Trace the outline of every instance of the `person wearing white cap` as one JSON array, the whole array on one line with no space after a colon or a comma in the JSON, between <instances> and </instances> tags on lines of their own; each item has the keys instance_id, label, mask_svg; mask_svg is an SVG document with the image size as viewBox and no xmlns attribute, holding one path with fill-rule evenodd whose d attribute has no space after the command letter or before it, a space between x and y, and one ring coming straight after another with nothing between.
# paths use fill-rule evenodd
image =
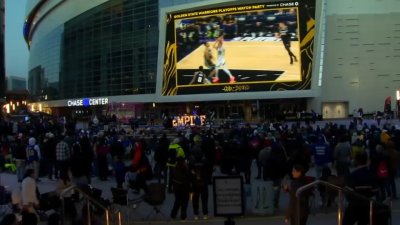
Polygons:
<instances>
[{"instance_id":1,"label":"person wearing white cap","mask_svg":"<svg viewBox=\"0 0 400 225\"><path fill-rule=\"evenodd\" d=\"M41 157L40 149L38 145L36 144L36 140L34 137L30 137L28 141L28 145L26 149L26 168L29 169L33 169L34 171L35 179L37 179L38 180L40 164L39 164Z\"/></svg>"}]
</instances>

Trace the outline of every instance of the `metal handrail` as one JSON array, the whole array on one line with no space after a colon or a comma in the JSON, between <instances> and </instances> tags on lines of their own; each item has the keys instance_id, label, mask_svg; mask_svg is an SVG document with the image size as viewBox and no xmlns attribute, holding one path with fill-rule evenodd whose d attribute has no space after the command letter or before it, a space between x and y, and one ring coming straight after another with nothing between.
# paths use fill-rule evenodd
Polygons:
<instances>
[{"instance_id":1,"label":"metal handrail","mask_svg":"<svg viewBox=\"0 0 400 225\"><path fill-rule=\"evenodd\" d=\"M110 225L109 219L109 215L110 211L108 207L105 206L97 200L75 185L71 185L71 186L65 189L60 193L60 197L62 200L63 220L64 221L66 221L65 213L64 211L65 207L64 202L64 198L67 193L69 193L74 190L78 191L88 202L88 203L90 202L100 208L106 211L106 225ZM121 214L120 210L115 211L117 212L113 212L118 215L118 225L122 225ZM88 224L91 224L90 208L89 204L87 204L88 210Z\"/></svg>"},{"instance_id":2,"label":"metal handrail","mask_svg":"<svg viewBox=\"0 0 400 225\"><path fill-rule=\"evenodd\" d=\"M373 205L375 204L379 205L383 205L387 206L383 203L379 202L372 198L369 198L365 196L348 189L335 185L326 181L318 180L316 180L297 189L296 193L297 203L297 222L299 225L300 221L300 203L299 196L305 191L317 185L323 185L327 187L329 187L338 191L339 193L339 198L338 205L339 203L338 214L338 225L342 225L343 215L342 217L343 211L342 205L343 199L343 192L344 192L362 200L369 202L370 213L369 211L369 213L370 225L373 225Z\"/></svg>"}]
</instances>

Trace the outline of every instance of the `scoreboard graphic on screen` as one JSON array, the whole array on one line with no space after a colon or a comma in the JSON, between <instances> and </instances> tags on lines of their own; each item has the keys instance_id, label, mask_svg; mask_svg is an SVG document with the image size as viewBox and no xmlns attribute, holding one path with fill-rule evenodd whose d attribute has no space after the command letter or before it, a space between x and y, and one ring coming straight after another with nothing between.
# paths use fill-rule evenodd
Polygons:
<instances>
[{"instance_id":1,"label":"scoreboard graphic on screen","mask_svg":"<svg viewBox=\"0 0 400 225\"><path fill-rule=\"evenodd\" d=\"M315 28L315 0L305 0L301 1L270 1L263 3L259 3L218 7L188 9L166 14L165 51L163 62L162 83L161 96L168 96L204 94L232 93L299 90L307 90L311 89L314 38Z\"/></svg>"}]
</instances>

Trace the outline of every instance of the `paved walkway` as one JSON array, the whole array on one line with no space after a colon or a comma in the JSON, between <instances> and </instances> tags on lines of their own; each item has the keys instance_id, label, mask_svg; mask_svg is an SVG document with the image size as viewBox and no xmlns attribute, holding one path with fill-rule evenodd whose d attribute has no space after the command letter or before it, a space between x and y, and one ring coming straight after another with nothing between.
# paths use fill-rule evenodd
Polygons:
<instances>
[{"instance_id":1,"label":"paved walkway","mask_svg":"<svg viewBox=\"0 0 400 225\"><path fill-rule=\"evenodd\" d=\"M167 194L166 200L160 208L165 215L156 214L152 213L150 217L147 216L152 212L152 207L147 204L148 203L141 202L133 206L120 208L124 215L123 219L124 225L137 224L165 224L165 222L173 224L181 221L178 220L170 220L169 215L174 199L173 194ZM258 216L251 212L247 206L246 215L235 219L236 224L256 225L261 224L283 224L284 213L288 204L288 195L285 193L281 193L280 204L281 208L276 211L274 215L266 216ZM213 217L213 203L212 190L210 186L209 210L210 214L208 220L203 220L201 216L199 220L194 220L194 217L191 202L189 202L187 223L200 224L223 224L226 218ZM332 207L332 209L325 213L318 210L314 210L316 214L309 217L309 224L315 224L315 225L324 223L324 225L337 224L336 213L337 208ZM103 192L102 197L112 200L110 188L116 186L113 177L106 181L101 181L94 177L92 184L93 186L102 190ZM8 190L12 190L15 188L19 188L15 174L3 173L0 174L1 184L6 186ZM42 178L38 185L40 192L44 193L55 190L56 181ZM393 224L400 224L400 200L398 200L393 202L394 222ZM129 193L130 198L137 198L144 193L136 194L130 192ZM398 188L400 186L400 179L397 179ZM253 166L253 171L255 170L255 166ZM249 206L252 203L248 201ZM316 204L318 204L318 200L316 200Z\"/></svg>"}]
</instances>

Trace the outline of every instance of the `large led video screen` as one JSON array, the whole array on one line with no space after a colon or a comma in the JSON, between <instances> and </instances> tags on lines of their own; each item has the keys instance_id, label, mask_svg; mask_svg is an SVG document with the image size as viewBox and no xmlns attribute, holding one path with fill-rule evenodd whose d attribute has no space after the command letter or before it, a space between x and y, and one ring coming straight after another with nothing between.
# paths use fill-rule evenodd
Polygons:
<instances>
[{"instance_id":1,"label":"large led video screen","mask_svg":"<svg viewBox=\"0 0 400 225\"><path fill-rule=\"evenodd\" d=\"M315 30L315 0L304 0L302 1L269 1L264 3L246 4L238 5L239 3L221 7L194 8L177 12L170 12L166 14L165 50L163 66L162 96L170 96L200 94L259 92L297 90L311 90L314 34Z\"/></svg>"}]
</instances>

